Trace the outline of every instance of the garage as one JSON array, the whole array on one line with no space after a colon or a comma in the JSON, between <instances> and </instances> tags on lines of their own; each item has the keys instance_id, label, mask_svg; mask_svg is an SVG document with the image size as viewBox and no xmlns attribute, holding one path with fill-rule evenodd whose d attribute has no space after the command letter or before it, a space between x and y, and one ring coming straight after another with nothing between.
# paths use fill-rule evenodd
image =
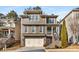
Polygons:
<instances>
[{"instance_id":1,"label":"garage","mask_svg":"<svg viewBox=\"0 0 79 59\"><path fill-rule=\"evenodd\" d=\"M26 38L25 41L25 47L43 47L44 43L44 37L43 39L41 38L33 38L35 39L31 38Z\"/></svg>"}]
</instances>

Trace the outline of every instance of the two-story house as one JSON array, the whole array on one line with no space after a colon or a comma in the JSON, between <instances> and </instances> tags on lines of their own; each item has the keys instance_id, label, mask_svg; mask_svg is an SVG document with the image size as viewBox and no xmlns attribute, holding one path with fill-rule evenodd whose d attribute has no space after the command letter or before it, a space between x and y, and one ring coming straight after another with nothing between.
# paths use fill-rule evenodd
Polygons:
<instances>
[{"instance_id":1,"label":"two-story house","mask_svg":"<svg viewBox=\"0 0 79 59\"><path fill-rule=\"evenodd\" d=\"M24 13L24 15L21 15L20 21L19 19L16 23L16 25L15 30L16 28L15 33L15 37L16 39L20 39L21 45L21 46L30 47L42 47L51 45L52 48L55 48L55 40L57 39L54 39L54 33L58 32L57 31L57 26L58 28L59 24L57 24L57 17L59 16L55 15L49 15L43 14L42 10L40 9L36 10L38 9L28 9L30 10L25 10Z\"/></svg>"}]
</instances>

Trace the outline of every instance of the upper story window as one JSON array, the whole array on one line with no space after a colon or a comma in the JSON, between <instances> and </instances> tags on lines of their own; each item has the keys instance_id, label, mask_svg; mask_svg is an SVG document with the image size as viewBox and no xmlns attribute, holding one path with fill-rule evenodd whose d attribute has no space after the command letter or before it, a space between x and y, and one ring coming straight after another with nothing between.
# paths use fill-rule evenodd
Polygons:
<instances>
[{"instance_id":1,"label":"upper story window","mask_svg":"<svg viewBox=\"0 0 79 59\"><path fill-rule=\"evenodd\" d=\"M44 27L42 26L40 26L40 32L44 33L42 32L44 32Z\"/></svg>"},{"instance_id":2,"label":"upper story window","mask_svg":"<svg viewBox=\"0 0 79 59\"><path fill-rule=\"evenodd\" d=\"M32 32L36 32L36 27L34 26L32 26Z\"/></svg>"},{"instance_id":3,"label":"upper story window","mask_svg":"<svg viewBox=\"0 0 79 59\"><path fill-rule=\"evenodd\" d=\"M1 23L0 22L0 26L3 26L5 24Z\"/></svg>"},{"instance_id":4,"label":"upper story window","mask_svg":"<svg viewBox=\"0 0 79 59\"><path fill-rule=\"evenodd\" d=\"M27 29L28 29L26 25L25 28L25 32L29 32L28 31Z\"/></svg>"},{"instance_id":5,"label":"upper story window","mask_svg":"<svg viewBox=\"0 0 79 59\"><path fill-rule=\"evenodd\" d=\"M40 20L39 19L39 15L36 15L35 18L36 21Z\"/></svg>"},{"instance_id":6,"label":"upper story window","mask_svg":"<svg viewBox=\"0 0 79 59\"><path fill-rule=\"evenodd\" d=\"M35 14L31 14L30 16L29 14L29 20L32 21L39 21L39 15Z\"/></svg>"},{"instance_id":7,"label":"upper story window","mask_svg":"<svg viewBox=\"0 0 79 59\"><path fill-rule=\"evenodd\" d=\"M51 32L52 30L50 25L48 28L47 26L47 32Z\"/></svg>"},{"instance_id":8,"label":"upper story window","mask_svg":"<svg viewBox=\"0 0 79 59\"><path fill-rule=\"evenodd\" d=\"M54 23L54 18L47 18L47 23Z\"/></svg>"},{"instance_id":9,"label":"upper story window","mask_svg":"<svg viewBox=\"0 0 79 59\"><path fill-rule=\"evenodd\" d=\"M76 14L76 19L79 19L79 13Z\"/></svg>"}]
</instances>

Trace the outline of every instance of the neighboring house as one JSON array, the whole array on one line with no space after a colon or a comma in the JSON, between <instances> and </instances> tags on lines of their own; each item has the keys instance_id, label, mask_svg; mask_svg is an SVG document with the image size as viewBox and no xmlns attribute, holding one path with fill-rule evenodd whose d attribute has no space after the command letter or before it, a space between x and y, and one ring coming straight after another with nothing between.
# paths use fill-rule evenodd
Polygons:
<instances>
[{"instance_id":1,"label":"neighboring house","mask_svg":"<svg viewBox=\"0 0 79 59\"><path fill-rule=\"evenodd\" d=\"M14 23L13 19L1 18L0 19L0 38L8 38L11 34L14 35L15 31L15 21Z\"/></svg>"},{"instance_id":2,"label":"neighboring house","mask_svg":"<svg viewBox=\"0 0 79 59\"><path fill-rule=\"evenodd\" d=\"M24 15L21 15L21 19L17 21L15 27L16 25L15 30L16 28L15 33L15 39L21 39L21 46L30 47L42 47L51 45L52 48L55 48L56 42L55 44L54 34L55 32L55 36L57 34L58 36L57 31L58 26L59 28L59 24L57 24L57 17L59 16L55 15L49 15L43 14L42 10L38 9L39 10L32 9L28 9L30 10L25 10L24 13Z\"/></svg>"},{"instance_id":3,"label":"neighboring house","mask_svg":"<svg viewBox=\"0 0 79 59\"><path fill-rule=\"evenodd\" d=\"M5 47L4 45L6 44L6 48L7 47L9 47L16 43L17 42L18 43L20 41L16 40L15 39L15 23L14 18L6 18L8 17L5 18L1 17L0 20L0 49Z\"/></svg>"},{"instance_id":4,"label":"neighboring house","mask_svg":"<svg viewBox=\"0 0 79 59\"><path fill-rule=\"evenodd\" d=\"M65 20L66 24L66 26L68 34L68 43L70 43L75 44L79 42L79 8L75 8L77 9L74 9L67 14L62 20L60 23L62 24L63 20Z\"/></svg>"}]
</instances>

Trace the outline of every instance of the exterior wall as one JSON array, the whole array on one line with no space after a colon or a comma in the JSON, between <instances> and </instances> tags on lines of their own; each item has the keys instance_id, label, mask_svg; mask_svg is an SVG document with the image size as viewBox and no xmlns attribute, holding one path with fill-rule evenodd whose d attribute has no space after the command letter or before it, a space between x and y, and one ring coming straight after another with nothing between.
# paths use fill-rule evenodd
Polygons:
<instances>
[{"instance_id":1,"label":"exterior wall","mask_svg":"<svg viewBox=\"0 0 79 59\"><path fill-rule=\"evenodd\" d=\"M21 25L20 21L17 21L15 25L16 26L15 29L15 40L20 40L21 39L20 35L21 37Z\"/></svg>"},{"instance_id":2,"label":"exterior wall","mask_svg":"<svg viewBox=\"0 0 79 59\"><path fill-rule=\"evenodd\" d=\"M76 31L75 38L79 45L79 11L76 12L74 12L74 15L75 21L73 22L77 24L75 24L76 28Z\"/></svg>"},{"instance_id":3,"label":"exterior wall","mask_svg":"<svg viewBox=\"0 0 79 59\"><path fill-rule=\"evenodd\" d=\"M77 36L78 38L78 32L79 32L78 28L79 28L78 26L79 18L77 18L77 15L79 17L79 12L77 11L73 11L64 19L66 22L66 26L68 34L68 41L69 43L71 39L72 40L74 45L78 40L79 39L75 37Z\"/></svg>"},{"instance_id":4,"label":"exterior wall","mask_svg":"<svg viewBox=\"0 0 79 59\"><path fill-rule=\"evenodd\" d=\"M40 13L39 16L39 21L29 21L29 18L26 18L22 19L22 24L45 24L45 19L40 17Z\"/></svg>"},{"instance_id":5,"label":"exterior wall","mask_svg":"<svg viewBox=\"0 0 79 59\"><path fill-rule=\"evenodd\" d=\"M57 18L53 19L55 20L54 23L55 24L57 24Z\"/></svg>"},{"instance_id":6,"label":"exterior wall","mask_svg":"<svg viewBox=\"0 0 79 59\"><path fill-rule=\"evenodd\" d=\"M60 27L59 25L56 29L56 31L58 35L59 38L60 29Z\"/></svg>"},{"instance_id":7,"label":"exterior wall","mask_svg":"<svg viewBox=\"0 0 79 59\"><path fill-rule=\"evenodd\" d=\"M27 31L29 32L25 32L25 26L23 24L23 29L24 27L23 32L24 33L28 33L26 34L31 33L32 33L32 27L34 26L27 26L28 30ZM43 33L41 32L40 31L40 27L42 26L35 26L36 28L36 32L33 33ZM43 26L44 28L44 34L45 32L45 26Z\"/></svg>"},{"instance_id":8,"label":"exterior wall","mask_svg":"<svg viewBox=\"0 0 79 59\"><path fill-rule=\"evenodd\" d=\"M64 20L66 21L66 25L68 36L68 43L73 35L72 32L72 31L70 27L71 25L72 20L73 22L72 18L73 14L72 13Z\"/></svg>"},{"instance_id":9,"label":"exterior wall","mask_svg":"<svg viewBox=\"0 0 79 59\"><path fill-rule=\"evenodd\" d=\"M23 29L25 29L23 25L23 21L25 20L21 19L21 46L24 46L24 38L23 34L25 30Z\"/></svg>"}]
</instances>

